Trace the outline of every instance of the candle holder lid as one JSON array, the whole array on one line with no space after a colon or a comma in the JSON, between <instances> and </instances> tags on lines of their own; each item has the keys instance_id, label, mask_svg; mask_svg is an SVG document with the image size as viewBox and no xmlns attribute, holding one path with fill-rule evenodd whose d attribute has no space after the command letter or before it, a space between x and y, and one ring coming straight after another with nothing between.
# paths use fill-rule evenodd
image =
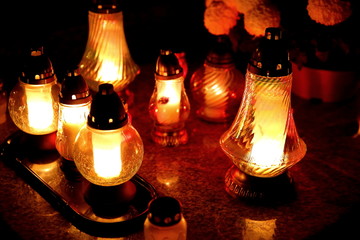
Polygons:
<instances>
[{"instance_id":1,"label":"candle holder lid","mask_svg":"<svg viewBox=\"0 0 360 240\"><path fill-rule=\"evenodd\" d=\"M128 123L128 115L119 96L114 90L113 84L106 83L99 85L99 90L93 98L89 115L87 123L90 127L101 130L111 130L120 128L124 126Z\"/></svg>"},{"instance_id":2,"label":"candle holder lid","mask_svg":"<svg viewBox=\"0 0 360 240\"><path fill-rule=\"evenodd\" d=\"M53 68L52 63L48 57L44 52L43 46L38 46L34 47L31 47L26 53L21 71L19 78L22 82L30 84L43 84L50 83L56 80L56 76Z\"/></svg>"},{"instance_id":3,"label":"candle holder lid","mask_svg":"<svg viewBox=\"0 0 360 240\"><path fill-rule=\"evenodd\" d=\"M60 103L67 104L79 104L86 103L92 100L92 98L87 84L83 77L81 75L78 68L76 68L76 69L68 71L61 85L61 90L59 94L59 99Z\"/></svg>"},{"instance_id":4,"label":"candle holder lid","mask_svg":"<svg viewBox=\"0 0 360 240\"><path fill-rule=\"evenodd\" d=\"M227 35L220 35L215 37L215 40L206 58L205 63L211 66L216 67L226 67L234 64L234 59L231 41Z\"/></svg>"},{"instance_id":5,"label":"candle holder lid","mask_svg":"<svg viewBox=\"0 0 360 240\"><path fill-rule=\"evenodd\" d=\"M268 77L277 77L289 75L292 72L291 63L289 59L289 55L287 45L283 39L282 32L279 28L271 28L267 28L265 32L265 36L261 40L258 47L253 54L248 64L248 71L255 74Z\"/></svg>"},{"instance_id":6,"label":"candle holder lid","mask_svg":"<svg viewBox=\"0 0 360 240\"><path fill-rule=\"evenodd\" d=\"M180 202L176 199L171 197L166 196L162 196L152 200L149 204L149 210L148 217L149 221L158 226L169 226L173 225L177 223L181 220L182 214L181 206Z\"/></svg>"},{"instance_id":7,"label":"candle holder lid","mask_svg":"<svg viewBox=\"0 0 360 240\"><path fill-rule=\"evenodd\" d=\"M91 12L107 14L115 13L123 11L122 10L121 0L92 0L90 4L89 9Z\"/></svg>"},{"instance_id":8,"label":"candle holder lid","mask_svg":"<svg viewBox=\"0 0 360 240\"><path fill-rule=\"evenodd\" d=\"M170 50L166 50L162 49L158 58L156 64L156 70L155 75L157 79L168 80L178 78L182 76L183 74L183 70L179 63L178 59L174 53Z\"/></svg>"}]
</instances>

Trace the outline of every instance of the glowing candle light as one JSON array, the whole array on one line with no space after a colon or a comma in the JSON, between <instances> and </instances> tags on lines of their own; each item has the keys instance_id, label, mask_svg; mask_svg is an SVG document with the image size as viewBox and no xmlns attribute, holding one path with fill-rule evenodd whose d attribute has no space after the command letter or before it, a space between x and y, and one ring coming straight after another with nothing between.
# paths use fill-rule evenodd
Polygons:
<instances>
[{"instance_id":1,"label":"glowing candle light","mask_svg":"<svg viewBox=\"0 0 360 240\"><path fill-rule=\"evenodd\" d=\"M96 131L92 131L92 144L93 150L94 166L95 172L99 177L106 178L114 178L120 176L122 169L121 146L122 141L119 134L115 134L115 135L111 132Z\"/></svg>"},{"instance_id":2,"label":"glowing candle light","mask_svg":"<svg viewBox=\"0 0 360 240\"><path fill-rule=\"evenodd\" d=\"M178 80L158 81L157 80L156 85L158 93L157 96L157 119L160 124L171 124L179 122L180 108L181 94L183 85L181 79Z\"/></svg>"},{"instance_id":3,"label":"glowing candle light","mask_svg":"<svg viewBox=\"0 0 360 240\"><path fill-rule=\"evenodd\" d=\"M28 108L28 117L29 127L36 129L39 131L44 131L52 125L53 121L54 112L52 104L52 96L48 94L45 95L41 94L43 86L35 86L31 87L28 87L25 94Z\"/></svg>"}]
</instances>

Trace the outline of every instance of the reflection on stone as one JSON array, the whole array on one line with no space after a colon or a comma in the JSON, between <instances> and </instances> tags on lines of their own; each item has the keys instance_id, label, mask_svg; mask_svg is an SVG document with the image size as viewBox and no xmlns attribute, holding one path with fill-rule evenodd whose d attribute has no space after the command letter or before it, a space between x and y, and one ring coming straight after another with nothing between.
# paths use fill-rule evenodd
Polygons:
<instances>
[{"instance_id":1,"label":"reflection on stone","mask_svg":"<svg viewBox=\"0 0 360 240\"><path fill-rule=\"evenodd\" d=\"M167 187L174 187L174 185L178 182L179 178L179 170L180 166L178 161L171 161L171 159L166 158L161 158L157 160L156 161L156 178L159 183L163 184Z\"/></svg>"},{"instance_id":2,"label":"reflection on stone","mask_svg":"<svg viewBox=\"0 0 360 240\"><path fill-rule=\"evenodd\" d=\"M240 222L240 227L242 231L242 234L243 240L271 240L275 239L276 219L264 220L262 221L258 220L254 220L247 218L242 218Z\"/></svg>"}]
</instances>

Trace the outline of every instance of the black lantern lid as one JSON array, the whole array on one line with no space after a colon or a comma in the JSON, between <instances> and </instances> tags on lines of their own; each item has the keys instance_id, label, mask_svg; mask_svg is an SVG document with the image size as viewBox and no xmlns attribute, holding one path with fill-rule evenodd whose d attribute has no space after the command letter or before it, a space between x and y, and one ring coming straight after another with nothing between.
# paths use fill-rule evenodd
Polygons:
<instances>
[{"instance_id":1,"label":"black lantern lid","mask_svg":"<svg viewBox=\"0 0 360 240\"><path fill-rule=\"evenodd\" d=\"M206 58L205 63L211 66L216 67L228 67L234 64L234 54L232 48L232 44L229 37L226 35L220 35L215 37L215 40Z\"/></svg>"},{"instance_id":2,"label":"black lantern lid","mask_svg":"<svg viewBox=\"0 0 360 240\"><path fill-rule=\"evenodd\" d=\"M81 75L78 68L76 68L76 69L68 71L61 85L61 90L59 94L59 99L60 103L67 104L80 104L89 102L92 98L87 84L83 77Z\"/></svg>"},{"instance_id":3,"label":"black lantern lid","mask_svg":"<svg viewBox=\"0 0 360 240\"><path fill-rule=\"evenodd\" d=\"M122 10L121 0L92 0L90 5L89 9L91 12L108 14L115 13L123 11Z\"/></svg>"},{"instance_id":4,"label":"black lantern lid","mask_svg":"<svg viewBox=\"0 0 360 240\"><path fill-rule=\"evenodd\" d=\"M173 225L177 223L181 220L182 214L181 206L180 202L176 199L171 197L166 196L162 196L152 200L149 204L149 209L148 218L150 222L158 226L169 226Z\"/></svg>"},{"instance_id":5,"label":"black lantern lid","mask_svg":"<svg viewBox=\"0 0 360 240\"><path fill-rule=\"evenodd\" d=\"M111 130L120 128L124 126L128 123L128 116L121 100L117 93L115 92L112 84L107 83L99 85L99 90L93 98L89 115L87 123L90 127L101 130Z\"/></svg>"},{"instance_id":6,"label":"black lantern lid","mask_svg":"<svg viewBox=\"0 0 360 240\"><path fill-rule=\"evenodd\" d=\"M258 48L256 49L251 58L248 65L248 71L258 75L269 77L277 77L289 75L292 71L291 64L289 58L289 53L287 47L287 43L283 39L282 35L282 31L278 28L267 28L265 32L265 36L261 40Z\"/></svg>"},{"instance_id":7,"label":"black lantern lid","mask_svg":"<svg viewBox=\"0 0 360 240\"><path fill-rule=\"evenodd\" d=\"M182 76L183 74L183 70L179 63L178 59L174 53L170 50L166 50L162 49L158 58L157 58L155 75L157 79L168 80L178 78Z\"/></svg>"},{"instance_id":8,"label":"black lantern lid","mask_svg":"<svg viewBox=\"0 0 360 240\"><path fill-rule=\"evenodd\" d=\"M43 84L50 83L56 80L56 76L53 68L52 63L48 57L44 52L43 46L38 47L34 47L29 49L26 53L21 71L19 78L22 82L33 84Z\"/></svg>"}]
</instances>

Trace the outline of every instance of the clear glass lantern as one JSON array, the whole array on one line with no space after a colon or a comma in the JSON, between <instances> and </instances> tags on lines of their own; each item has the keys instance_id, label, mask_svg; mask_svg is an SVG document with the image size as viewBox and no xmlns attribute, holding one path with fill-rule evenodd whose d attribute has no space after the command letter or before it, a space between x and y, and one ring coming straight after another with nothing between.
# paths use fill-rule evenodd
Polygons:
<instances>
[{"instance_id":1,"label":"clear glass lantern","mask_svg":"<svg viewBox=\"0 0 360 240\"><path fill-rule=\"evenodd\" d=\"M88 13L89 28L86 48L79 65L81 73L91 90L96 92L100 84L105 83L109 83L113 85L116 92L128 103L131 101L128 98L132 96L127 87L135 78L140 72L138 65L132 59L127 43L124 30L122 6L120 6L119 1L103 0L95 0L92 4Z\"/></svg>"},{"instance_id":2,"label":"clear glass lantern","mask_svg":"<svg viewBox=\"0 0 360 240\"><path fill-rule=\"evenodd\" d=\"M74 146L76 137L80 129L86 124L88 115L90 110L91 102L92 98L88 87L85 81L77 69L68 72L61 84L61 90L59 96L59 117L58 128L56 136L56 148L62 157L67 160L73 160L73 155L75 151Z\"/></svg>"},{"instance_id":3,"label":"clear glass lantern","mask_svg":"<svg viewBox=\"0 0 360 240\"><path fill-rule=\"evenodd\" d=\"M243 73L237 69L235 65L232 47L230 40L228 36L220 35L215 37L214 44L209 52L203 65L194 72L190 80L190 89L195 101L197 102L196 114L202 119L211 122L224 122L231 121L234 119L240 104L244 88L245 79Z\"/></svg>"},{"instance_id":4,"label":"clear glass lantern","mask_svg":"<svg viewBox=\"0 0 360 240\"><path fill-rule=\"evenodd\" d=\"M31 48L25 59L24 65L19 80L15 86L11 91L9 95L9 99L8 108L10 117L19 129L31 135L43 135L53 133L57 130L58 118L58 100L59 88L55 74L50 60L44 53L43 47L38 47L36 48Z\"/></svg>"},{"instance_id":5,"label":"clear glass lantern","mask_svg":"<svg viewBox=\"0 0 360 240\"><path fill-rule=\"evenodd\" d=\"M190 112L190 104L185 90L184 83L183 71L179 63L177 58L171 50L161 50L156 63L155 82L155 86L149 104L149 113L154 122L154 127L152 131L152 139L157 143L163 146L177 146L181 144L186 144L188 140L188 135L185 126L185 122L189 116Z\"/></svg>"},{"instance_id":6,"label":"clear glass lantern","mask_svg":"<svg viewBox=\"0 0 360 240\"><path fill-rule=\"evenodd\" d=\"M291 86L292 80L291 65L285 43L282 41L281 32L278 28L266 28L265 37L254 53L248 65L246 76L246 84L244 94L240 108L237 115L230 128L222 136L220 140L221 147L226 154L233 162L234 166L227 171L226 180L227 190L237 194L241 194L244 175L238 173L239 171L247 175L259 178L274 178L283 174L289 168L298 162L305 156L306 150L306 145L302 139L298 136L297 130L294 122L290 99L291 99Z\"/></svg>"},{"instance_id":7,"label":"clear glass lantern","mask_svg":"<svg viewBox=\"0 0 360 240\"><path fill-rule=\"evenodd\" d=\"M122 102L118 95L114 91L112 84L101 84L97 93L93 99L87 123L78 133L75 143L75 147L74 162L81 175L85 177L90 182L99 186L116 186L124 183L130 180L136 174L142 163L144 152L142 139L136 130L129 121Z\"/></svg>"}]
</instances>

